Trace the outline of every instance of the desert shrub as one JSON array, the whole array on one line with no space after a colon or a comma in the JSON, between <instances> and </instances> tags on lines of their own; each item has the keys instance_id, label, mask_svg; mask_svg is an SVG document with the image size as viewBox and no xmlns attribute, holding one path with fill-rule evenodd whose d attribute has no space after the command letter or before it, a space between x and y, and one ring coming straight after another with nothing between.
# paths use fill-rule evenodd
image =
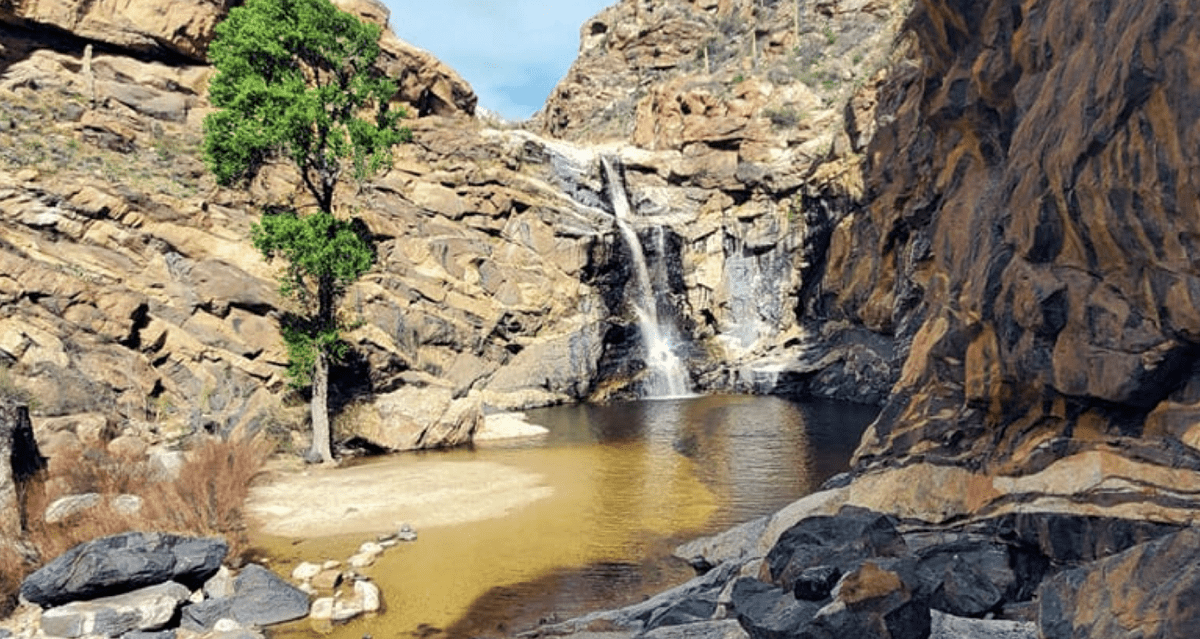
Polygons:
<instances>
[{"instance_id":1,"label":"desert shrub","mask_svg":"<svg viewBox=\"0 0 1200 639\"><path fill-rule=\"evenodd\" d=\"M55 464L56 474L43 473L22 486L22 506L30 557L25 559L16 547L0 544L0 616L14 604L21 579L37 567L78 544L96 538L131 531L149 531L223 537L230 543L230 562L240 563L249 549L243 506L252 480L259 473L275 446L267 437L257 436L245 439L209 439L192 448L176 479L159 481L148 463L119 460L94 450L77 452L67 463ZM44 522L45 509L60 495L96 492L104 497L97 506L53 524ZM111 507L111 498L120 494L135 494L143 500L140 512L130 515Z\"/></svg>"}]
</instances>

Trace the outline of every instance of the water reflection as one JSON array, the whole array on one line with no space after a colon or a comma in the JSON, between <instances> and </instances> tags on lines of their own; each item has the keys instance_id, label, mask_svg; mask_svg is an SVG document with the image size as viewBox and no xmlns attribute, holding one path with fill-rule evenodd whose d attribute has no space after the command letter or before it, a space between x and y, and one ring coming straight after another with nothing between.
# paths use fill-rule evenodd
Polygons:
<instances>
[{"instance_id":1,"label":"water reflection","mask_svg":"<svg viewBox=\"0 0 1200 639\"><path fill-rule=\"evenodd\" d=\"M522 443L377 460L378 465L484 461L538 474L551 495L500 518L421 530L420 541L387 554L367 572L384 590L388 612L376 618L356 621L333 630L336 639L432 634L444 638L511 635L553 614L572 616L603 607L627 604L690 577L689 567L669 557L679 542L769 513L812 490L830 475L843 470L873 410L844 404L800 404L776 398L721 396L595 406L580 405L528 411L529 421L549 427L549 435ZM344 557L364 536L350 540L263 540L282 568L300 560ZM299 625L282 634L311 635L307 627Z\"/></svg>"}]
</instances>

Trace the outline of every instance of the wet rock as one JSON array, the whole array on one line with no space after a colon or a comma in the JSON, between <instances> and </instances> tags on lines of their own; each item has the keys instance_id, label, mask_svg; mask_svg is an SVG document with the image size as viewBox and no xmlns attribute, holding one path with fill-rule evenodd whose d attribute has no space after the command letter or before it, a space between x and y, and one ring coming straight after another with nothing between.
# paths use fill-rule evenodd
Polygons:
<instances>
[{"instance_id":1,"label":"wet rock","mask_svg":"<svg viewBox=\"0 0 1200 639\"><path fill-rule=\"evenodd\" d=\"M132 631L156 630L164 627L173 619L179 606L191 594L189 589L179 583L169 582L114 596L97 598L87 601L78 601L46 610L41 616L41 628L48 636L73 638L88 635L116 637Z\"/></svg>"},{"instance_id":2,"label":"wet rock","mask_svg":"<svg viewBox=\"0 0 1200 639\"><path fill-rule=\"evenodd\" d=\"M192 538L160 533L125 533L88 542L76 546L28 576L21 585L20 594L29 601L45 606L52 606L74 601L118 594L169 581L176 581L190 588L197 588L218 570L228 550L225 540L213 538Z\"/></svg>"},{"instance_id":3,"label":"wet rock","mask_svg":"<svg viewBox=\"0 0 1200 639\"><path fill-rule=\"evenodd\" d=\"M1078 568L1069 569L1046 581L1038 593L1038 625L1042 639L1080 639L1096 637L1136 636L1148 639L1162 639L1191 636L1200 625L1200 603L1194 595L1200 588L1200 530L1189 528L1165 537L1135 546L1123 552Z\"/></svg>"}]
</instances>

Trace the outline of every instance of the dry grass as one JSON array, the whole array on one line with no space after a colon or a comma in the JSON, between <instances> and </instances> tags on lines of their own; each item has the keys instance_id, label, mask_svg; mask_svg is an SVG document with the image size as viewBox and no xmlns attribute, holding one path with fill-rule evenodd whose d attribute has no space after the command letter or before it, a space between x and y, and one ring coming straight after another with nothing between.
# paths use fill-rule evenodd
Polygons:
<instances>
[{"instance_id":1,"label":"dry grass","mask_svg":"<svg viewBox=\"0 0 1200 639\"><path fill-rule=\"evenodd\" d=\"M258 474L274 446L266 437L258 437L230 441L210 439L193 448L175 480L156 481L155 470L146 463L119 460L91 451L82 453L69 463L54 465L63 469L57 476L41 476L25 485L22 498L28 540L41 563L47 562L77 544L100 537L130 531L152 531L223 537L230 543L229 561L238 564L249 549L242 509L252 479ZM14 549L0 546L0 615L13 603L21 579L35 568ZM46 507L59 495L98 492L104 497L99 505L55 524L47 524L43 517ZM111 498L122 493L142 497L141 510L132 516L112 508Z\"/></svg>"}]
</instances>

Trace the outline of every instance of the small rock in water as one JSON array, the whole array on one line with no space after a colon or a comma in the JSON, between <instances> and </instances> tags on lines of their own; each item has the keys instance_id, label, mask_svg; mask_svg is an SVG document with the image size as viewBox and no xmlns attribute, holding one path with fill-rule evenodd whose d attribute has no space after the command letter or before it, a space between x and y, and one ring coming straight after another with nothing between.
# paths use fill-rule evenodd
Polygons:
<instances>
[{"instance_id":1,"label":"small rock in water","mask_svg":"<svg viewBox=\"0 0 1200 639\"><path fill-rule=\"evenodd\" d=\"M292 578L298 581L307 581L318 575L322 569L319 565L308 562L301 562L292 572Z\"/></svg>"},{"instance_id":2,"label":"small rock in water","mask_svg":"<svg viewBox=\"0 0 1200 639\"><path fill-rule=\"evenodd\" d=\"M359 546L359 554L366 554L379 555L384 551L384 547L377 543L368 541Z\"/></svg>"},{"instance_id":3,"label":"small rock in water","mask_svg":"<svg viewBox=\"0 0 1200 639\"><path fill-rule=\"evenodd\" d=\"M403 523L395 537L401 541L412 542L417 540L417 532L407 523Z\"/></svg>"},{"instance_id":4,"label":"small rock in water","mask_svg":"<svg viewBox=\"0 0 1200 639\"><path fill-rule=\"evenodd\" d=\"M311 606L309 617L314 620L328 620L332 618L334 605L334 599L331 597L325 597L314 600Z\"/></svg>"},{"instance_id":5,"label":"small rock in water","mask_svg":"<svg viewBox=\"0 0 1200 639\"><path fill-rule=\"evenodd\" d=\"M378 555L370 553L361 553L353 556L348 559L349 565L355 568L363 568L371 566L374 562Z\"/></svg>"},{"instance_id":6,"label":"small rock in water","mask_svg":"<svg viewBox=\"0 0 1200 639\"><path fill-rule=\"evenodd\" d=\"M357 580L354 585L355 598L360 601L363 612L376 612L380 610L381 606L381 592L377 585L367 580Z\"/></svg>"},{"instance_id":7,"label":"small rock in water","mask_svg":"<svg viewBox=\"0 0 1200 639\"><path fill-rule=\"evenodd\" d=\"M363 610L361 602L355 599L349 600L335 600L333 607L332 616L332 621L347 621L362 614Z\"/></svg>"},{"instance_id":8,"label":"small rock in water","mask_svg":"<svg viewBox=\"0 0 1200 639\"><path fill-rule=\"evenodd\" d=\"M322 570L329 570L337 568L341 566L341 562L337 560L326 560L322 565Z\"/></svg>"},{"instance_id":9,"label":"small rock in water","mask_svg":"<svg viewBox=\"0 0 1200 639\"><path fill-rule=\"evenodd\" d=\"M330 590L334 588L342 582L342 575L340 571L335 569L324 570L311 579L311 585L317 589Z\"/></svg>"}]
</instances>

